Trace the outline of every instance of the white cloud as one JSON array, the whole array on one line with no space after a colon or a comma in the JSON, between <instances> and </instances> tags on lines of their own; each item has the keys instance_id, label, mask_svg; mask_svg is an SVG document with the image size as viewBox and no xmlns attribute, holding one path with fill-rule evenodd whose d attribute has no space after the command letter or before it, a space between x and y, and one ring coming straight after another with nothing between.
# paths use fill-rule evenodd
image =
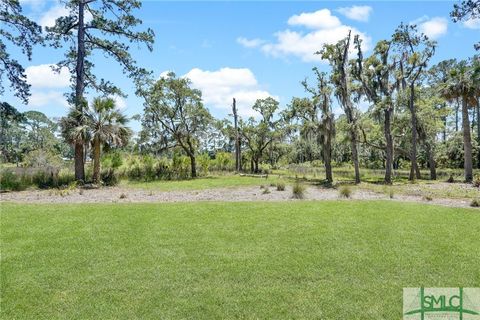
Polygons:
<instances>
[{"instance_id":1,"label":"white cloud","mask_svg":"<svg viewBox=\"0 0 480 320\"><path fill-rule=\"evenodd\" d=\"M63 6L59 5L55 5L47 11L41 16L39 20L39 24L43 27L51 27L55 25L55 23L56 19L62 16L66 16L69 15L69 10L67 9Z\"/></svg>"},{"instance_id":2,"label":"white cloud","mask_svg":"<svg viewBox=\"0 0 480 320\"><path fill-rule=\"evenodd\" d=\"M29 6L35 11L37 10L41 10L46 4L49 1L45 0L20 0L20 5L21 3L22 7Z\"/></svg>"},{"instance_id":3,"label":"white cloud","mask_svg":"<svg viewBox=\"0 0 480 320\"><path fill-rule=\"evenodd\" d=\"M265 41L261 39L256 38L254 39L248 39L243 37L239 37L235 40L237 40L237 42L245 47L250 48L254 48L259 46L266 42Z\"/></svg>"},{"instance_id":4,"label":"white cloud","mask_svg":"<svg viewBox=\"0 0 480 320\"><path fill-rule=\"evenodd\" d=\"M249 68L224 68L214 71L208 71L195 68L183 75L192 81L192 86L202 91L202 97L205 105L231 112L232 99L236 98L239 114L243 116L254 116L255 112L251 108L256 100L272 96L268 91L261 89L255 76Z\"/></svg>"},{"instance_id":5,"label":"white cloud","mask_svg":"<svg viewBox=\"0 0 480 320\"><path fill-rule=\"evenodd\" d=\"M249 43L247 39L243 38L238 38L248 42L236 40L243 44L251 44L251 47L258 46L262 52L269 56L276 57L283 57L294 56L299 58L305 62L324 62L319 55L313 54L322 49L323 45L335 43L344 38L345 38L351 30L352 36L357 35L363 40L363 50L368 51L371 46L371 38L364 33L350 26L342 24L339 19L331 14L330 10L326 9L322 9L311 13L302 13L291 17L287 20L289 25L297 25L309 28L314 30L308 31L294 31L289 29L276 32L274 35L277 41L269 42L264 41L264 43L254 42ZM353 50L353 42L351 48Z\"/></svg>"},{"instance_id":6,"label":"white cloud","mask_svg":"<svg viewBox=\"0 0 480 320\"><path fill-rule=\"evenodd\" d=\"M127 104L125 99L123 97L117 96L112 96L112 98L115 102L116 107L122 110L123 110L127 108Z\"/></svg>"},{"instance_id":7,"label":"white cloud","mask_svg":"<svg viewBox=\"0 0 480 320\"><path fill-rule=\"evenodd\" d=\"M300 32L288 30L282 31L276 33L277 42L263 45L261 49L266 54L274 57L278 57L292 55L302 59L305 62L322 62L320 55L315 55L314 53L320 50L324 44L330 44L335 43L347 36L349 31L351 30L353 36L358 34L363 41L363 48L366 52L370 47L371 39L365 34L355 29L348 26L343 25L334 28L317 30L306 34Z\"/></svg>"},{"instance_id":8,"label":"white cloud","mask_svg":"<svg viewBox=\"0 0 480 320\"><path fill-rule=\"evenodd\" d=\"M28 105L35 108L49 106L53 106L60 105L66 108L69 106L62 92L56 91L32 91L29 101Z\"/></svg>"},{"instance_id":9,"label":"white cloud","mask_svg":"<svg viewBox=\"0 0 480 320\"><path fill-rule=\"evenodd\" d=\"M38 23L43 27L50 27L54 26L57 18L64 16L68 16L70 13L69 8L68 10L62 2L55 1L53 6L39 17ZM87 11L84 19L86 23L90 22L93 18L92 14ZM36 1L34 0L28 0L31 1Z\"/></svg>"},{"instance_id":10,"label":"white cloud","mask_svg":"<svg viewBox=\"0 0 480 320\"><path fill-rule=\"evenodd\" d=\"M431 18L423 17L413 22L418 25L418 30L425 34L431 39L436 39L443 35L447 33L448 27L448 19L441 17L435 17Z\"/></svg>"},{"instance_id":11,"label":"white cloud","mask_svg":"<svg viewBox=\"0 0 480 320\"><path fill-rule=\"evenodd\" d=\"M470 29L480 29L480 18L472 18L474 19L470 19L463 22L463 26Z\"/></svg>"},{"instance_id":12,"label":"white cloud","mask_svg":"<svg viewBox=\"0 0 480 320\"><path fill-rule=\"evenodd\" d=\"M355 6L347 7L343 7L338 9L338 12L350 19L362 22L367 22L372 11L372 8L369 6L359 6L353 5Z\"/></svg>"},{"instance_id":13,"label":"white cloud","mask_svg":"<svg viewBox=\"0 0 480 320\"><path fill-rule=\"evenodd\" d=\"M70 82L70 74L67 67L63 67L59 73L54 72L51 67L54 65L50 64L43 64L41 65L31 66L26 68L27 82L32 85L33 88L61 88L69 86Z\"/></svg>"},{"instance_id":14,"label":"white cloud","mask_svg":"<svg viewBox=\"0 0 480 320\"><path fill-rule=\"evenodd\" d=\"M331 11L327 9L324 9L309 13L302 13L299 15L294 15L288 19L288 25L299 25L314 29L321 29L334 28L340 26L341 24L340 20L335 16L331 15Z\"/></svg>"}]
</instances>

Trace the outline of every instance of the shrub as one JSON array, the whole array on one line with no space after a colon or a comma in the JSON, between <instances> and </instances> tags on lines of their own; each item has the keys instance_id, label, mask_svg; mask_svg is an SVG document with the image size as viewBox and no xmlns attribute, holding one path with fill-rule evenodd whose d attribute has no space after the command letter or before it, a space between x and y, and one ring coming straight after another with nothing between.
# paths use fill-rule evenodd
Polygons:
<instances>
[{"instance_id":1,"label":"shrub","mask_svg":"<svg viewBox=\"0 0 480 320\"><path fill-rule=\"evenodd\" d=\"M198 158L198 162L200 166L202 175L207 176L209 172L210 164L210 158L208 154L209 153L202 153Z\"/></svg>"},{"instance_id":2,"label":"shrub","mask_svg":"<svg viewBox=\"0 0 480 320\"><path fill-rule=\"evenodd\" d=\"M71 170L64 168L65 169L61 169L58 173L57 180L57 185L60 186L66 186L71 184L74 182L76 182L74 174L75 173Z\"/></svg>"},{"instance_id":3,"label":"shrub","mask_svg":"<svg viewBox=\"0 0 480 320\"><path fill-rule=\"evenodd\" d=\"M42 189L46 189L59 186L58 181L58 172L51 170L40 170L38 171L32 175L32 181L38 188Z\"/></svg>"},{"instance_id":4,"label":"shrub","mask_svg":"<svg viewBox=\"0 0 480 320\"><path fill-rule=\"evenodd\" d=\"M351 189L349 186L341 186L339 190L340 197L346 198L350 198L352 194L352 190Z\"/></svg>"},{"instance_id":5,"label":"shrub","mask_svg":"<svg viewBox=\"0 0 480 320\"><path fill-rule=\"evenodd\" d=\"M268 186L266 186L263 191L262 193L265 194L270 194L271 193Z\"/></svg>"},{"instance_id":6,"label":"shrub","mask_svg":"<svg viewBox=\"0 0 480 320\"><path fill-rule=\"evenodd\" d=\"M473 199L470 204L471 207L480 207L480 199Z\"/></svg>"},{"instance_id":7,"label":"shrub","mask_svg":"<svg viewBox=\"0 0 480 320\"><path fill-rule=\"evenodd\" d=\"M120 199L124 199L128 197L127 196L125 193L121 193L119 197Z\"/></svg>"},{"instance_id":8,"label":"shrub","mask_svg":"<svg viewBox=\"0 0 480 320\"><path fill-rule=\"evenodd\" d=\"M305 191L306 189L304 185L297 181L296 181L293 186L292 193L292 198L297 199L303 199L305 196Z\"/></svg>"},{"instance_id":9,"label":"shrub","mask_svg":"<svg viewBox=\"0 0 480 320\"><path fill-rule=\"evenodd\" d=\"M223 152L219 152L215 154L215 169L223 171L227 170L232 171L234 168L234 159L232 154L231 153Z\"/></svg>"},{"instance_id":10,"label":"shrub","mask_svg":"<svg viewBox=\"0 0 480 320\"><path fill-rule=\"evenodd\" d=\"M446 182L449 183L454 183L455 181L454 176L453 178L453 174L450 174L450 175Z\"/></svg>"},{"instance_id":11,"label":"shrub","mask_svg":"<svg viewBox=\"0 0 480 320\"><path fill-rule=\"evenodd\" d=\"M118 184L119 180L118 176L115 172L113 168L109 168L102 170L100 175L101 177L102 182L103 180L104 185L109 186L114 186Z\"/></svg>"},{"instance_id":12,"label":"shrub","mask_svg":"<svg viewBox=\"0 0 480 320\"><path fill-rule=\"evenodd\" d=\"M285 183L282 181L278 181L276 187L277 187L277 191L284 191L285 189Z\"/></svg>"},{"instance_id":13,"label":"shrub","mask_svg":"<svg viewBox=\"0 0 480 320\"><path fill-rule=\"evenodd\" d=\"M423 196L423 199L427 201L432 201L433 199L434 198L430 195L427 195Z\"/></svg>"},{"instance_id":14,"label":"shrub","mask_svg":"<svg viewBox=\"0 0 480 320\"><path fill-rule=\"evenodd\" d=\"M26 177L20 176L15 173L10 169L6 169L0 172L0 190L3 191L20 191L25 190L28 186L28 184L25 178Z\"/></svg>"},{"instance_id":15,"label":"shrub","mask_svg":"<svg viewBox=\"0 0 480 320\"><path fill-rule=\"evenodd\" d=\"M59 168L62 164L62 160L59 155L56 155L51 152L40 149L38 149L29 152L26 156L24 160L26 167L32 167L44 169L48 169Z\"/></svg>"},{"instance_id":16,"label":"shrub","mask_svg":"<svg viewBox=\"0 0 480 320\"><path fill-rule=\"evenodd\" d=\"M473 186L479 188L480 188L480 176L475 176L474 180L473 181Z\"/></svg>"}]
</instances>

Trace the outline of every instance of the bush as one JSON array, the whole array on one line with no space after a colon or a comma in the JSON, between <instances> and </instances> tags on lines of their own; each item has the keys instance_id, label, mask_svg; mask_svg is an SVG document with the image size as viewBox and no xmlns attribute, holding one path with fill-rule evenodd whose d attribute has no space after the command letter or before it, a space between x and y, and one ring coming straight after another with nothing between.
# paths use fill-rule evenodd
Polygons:
<instances>
[{"instance_id":1,"label":"bush","mask_svg":"<svg viewBox=\"0 0 480 320\"><path fill-rule=\"evenodd\" d=\"M303 199L305 196L305 190L306 190L305 186L297 181L296 181L293 186L292 193L292 198L297 199Z\"/></svg>"},{"instance_id":2,"label":"bush","mask_svg":"<svg viewBox=\"0 0 480 320\"><path fill-rule=\"evenodd\" d=\"M66 186L76 182L74 174L75 173L71 170L64 168L59 171L57 177L57 186Z\"/></svg>"},{"instance_id":3,"label":"bush","mask_svg":"<svg viewBox=\"0 0 480 320\"><path fill-rule=\"evenodd\" d=\"M352 190L351 190L350 186L341 186L339 190L339 193L340 197L346 198L350 198L352 194Z\"/></svg>"},{"instance_id":4,"label":"bush","mask_svg":"<svg viewBox=\"0 0 480 320\"><path fill-rule=\"evenodd\" d=\"M271 193L268 186L266 186L263 191L262 194L270 194Z\"/></svg>"},{"instance_id":5,"label":"bush","mask_svg":"<svg viewBox=\"0 0 480 320\"><path fill-rule=\"evenodd\" d=\"M0 190L3 191L20 191L25 190L28 186L28 184L24 176L20 176L15 173L11 170L10 169L6 169L0 172Z\"/></svg>"},{"instance_id":6,"label":"bush","mask_svg":"<svg viewBox=\"0 0 480 320\"><path fill-rule=\"evenodd\" d=\"M26 156L24 160L26 166L36 168L47 169L51 170L55 168L60 168L62 164L62 160L59 155L56 155L51 152L46 151L40 149L34 150L29 152Z\"/></svg>"},{"instance_id":7,"label":"bush","mask_svg":"<svg viewBox=\"0 0 480 320\"><path fill-rule=\"evenodd\" d=\"M101 177L102 182L103 180L104 185L109 186L114 186L118 184L119 180L118 176L115 172L113 168L109 168L102 170L100 175Z\"/></svg>"},{"instance_id":8,"label":"bush","mask_svg":"<svg viewBox=\"0 0 480 320\"><path fill-rule=\"evenodd\" d=\"M284 191L285 189L285 183L282 181L278 181L276 187L277 187L277 191Z\"/></svg>"},{"instance_id":9,"label":"bush","mask_svg":"<svg viewBox=\"0 0 480 320\"><path fill-rule=\"evenodd\" d=\"M480 207L480 199L473 199L470 204L471 207Z\"/></svg>"},{"instance_id":10,"label":"bush","mask_svg":"<svg viewBox=\"0 0 480 320\"><path fill-rule=\"evenodd\" d=\"M479 188L480 188L480 176L475 176L474 180L473 181L473 186Z\"/></svg>"},{"instance_id":11,"label":"bush","mask_svg":"<svg viewBox=\"0 0 480 320\"><path fill-rule=\"evenodd\" d=\"M210 164L210 158L208 154L209 153L202 153L198 158L198 163L200 166L202 175L207 176L209 172Z\"/></svg>"},{"instance_id":12,"label":"bush","mask_svg":"<svg viewBox=\"0 0 480 320\"><path fill-rule=\"evenodd\" d=\"M449 183L454 183L455 181L454 176L453 178L453 174L450 174L450 175L446 182Z\"/></svg>"}]
</instances>

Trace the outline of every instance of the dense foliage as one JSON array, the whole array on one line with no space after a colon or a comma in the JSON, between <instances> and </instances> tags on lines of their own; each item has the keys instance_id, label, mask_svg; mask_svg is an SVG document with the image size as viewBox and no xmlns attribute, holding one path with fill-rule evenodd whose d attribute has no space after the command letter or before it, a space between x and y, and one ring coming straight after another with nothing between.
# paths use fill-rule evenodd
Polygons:
<instances>
[{"instance_id":1,"label":"dense foliage","mask_svg":"<svg viewBox=\"0 0 480 320\"><path fill-rule=\"evenodd\" d=\"M250 171L255 173L284 168L294 164L308 163L311 167L325 167L325 181L334 182L332 167L351 166L355 183L361 182L362 168L384 169L384 183L391 184L398 174L398 170L410 170L409 180L422 178L421 169L429 169L429 179L437 179L437 168L464 168L464 181L472 182L475 168L480 168L480 55L461 61L451 59L430 65L437 44L411 24L400 24L389 38L378 41L370 55L365 57L361 39L350 32L338 42L325 45L315 52L330 64L330 72L326 73L314 68L314 79L301 81L307 97L295 97L284 107L272 97L257 100L251 107L256 116L247 119L237 115L234 107L235 119L215 119L203 104L201 91L192 87L190 80L171 73L154 81L147 70L138 67L128 51L128 43L143 43L152 49L153 35L152 30L136 31L141 22L132 15L132 11L140 7L140 2L111 0L91 1L65 1L68 15L57 19L55 26L47 29L46 37L55 48L67 46L65 59L56 68L67 67L72 76L71 111L61 119L50 119L38 111L21 112L7 102L1 102L1 159L25 170L3 167L2 188L13 189L21 187L5 187L7 181L38 181L37 186L57 186L71 181L60 177L71 170L74 162L75 181L114 184L122 178L141 180L194 178L218 170ZM92 61L94 50L111 55L123 67L125 74L133 79L139 96L144 99L144 112L135 119L141 120L142 131L133 135L127 125L129 119L116 108L112 95L122 95L121 90L106 80L96 78ZM0 7L0 19L20 25L21 41L6 29L0 35L23 48L29 58L35 43L43 41L39 28L22 15L18 1L9 0ZM455 7L452 16L456 21L478 17L478 1L466 1ZM28 91L21 66L11 62L16 78L10 79L18 95L26 100ZM88 87L102 95L89 104L83 96ZM0 41L0 53L9 59L4 44ZM112 40L111 35L117 35L126 42ZM335 115L336 105L344 113Z\"/></svg>"}]
</instances>

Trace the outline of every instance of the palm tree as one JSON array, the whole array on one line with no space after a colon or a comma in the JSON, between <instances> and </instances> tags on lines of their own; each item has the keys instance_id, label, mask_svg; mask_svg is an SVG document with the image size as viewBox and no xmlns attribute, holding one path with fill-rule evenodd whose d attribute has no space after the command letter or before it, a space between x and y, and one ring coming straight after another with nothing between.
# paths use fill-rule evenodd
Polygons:
<instances>
[{"instance_id":1,"label":"palm tree","mask_svg":"<svg viewBox=\"0 0 480 320\"><path fill-rule=\"evenodd\" d=\"M62 119L60 123L63 135L69 143L82 142L91 142L93 151L93 161L94 165L93 176L93 183L100 183L100 158L102 145L119 146L126 145L131 135L131 130L126 125L129 119L116 107L114 99L109 98L95 98L92 103L91 107L85 107L82 114L78 114L79 110L73 107L68 116Z\"/></svg>"},{"instance_id":2,"label":"palm tree","mask_svg":"<svg viewBox=\"0 0 480 320\"><path fill-rule=\"evenodd\" d=\"M59 122L60 130L62 135L66 142L76 147L79 145L83 146L87 144L90 140L90 133L85 123L85 118L83 113L79 109L72 107L66 116L61 118ZM81 172L81 177L85 177L84 170L83 161L79 167L77 162L75 162L75 172ZM87 108L87 103L84 101L84 108ZM83 179L78 179L82 180L83 183Z\"/></svg>"},{"instance_id":3,"label":"palm tree","mask_svg":"<svg viewBox=\"0 0 480 320\"><path fill-rule=\"evenodd\" d=\"M126 125L128 122L128 118L116 107L115 102L112 98L95 98L93 101L92 107L85 110L86 123L91 133L92 141L94 167L93 174L93 182L97 184L100 180L100 157L102 145L107 144L111 146L123 146L127 144L131 134L131 130Z\"/></svg>"},{"instance_id":4,"label":"palm tree","mask_svg":"<svg viewBox=\"0 0 480 320\"><path fill-rule=\"evenodd\" d=\"M440 92L443 97L450 101L457 99L461 99L462 103L462 123L463 131L464 153L465 182L472 182L473 178L472 148L470 123L468 111L469 106L473 106L476 102L476 94L478 90L475 78L474 68L465 61L461 61L452 69L448 78L440 87Z\"/></svg>"}]
</instances>

